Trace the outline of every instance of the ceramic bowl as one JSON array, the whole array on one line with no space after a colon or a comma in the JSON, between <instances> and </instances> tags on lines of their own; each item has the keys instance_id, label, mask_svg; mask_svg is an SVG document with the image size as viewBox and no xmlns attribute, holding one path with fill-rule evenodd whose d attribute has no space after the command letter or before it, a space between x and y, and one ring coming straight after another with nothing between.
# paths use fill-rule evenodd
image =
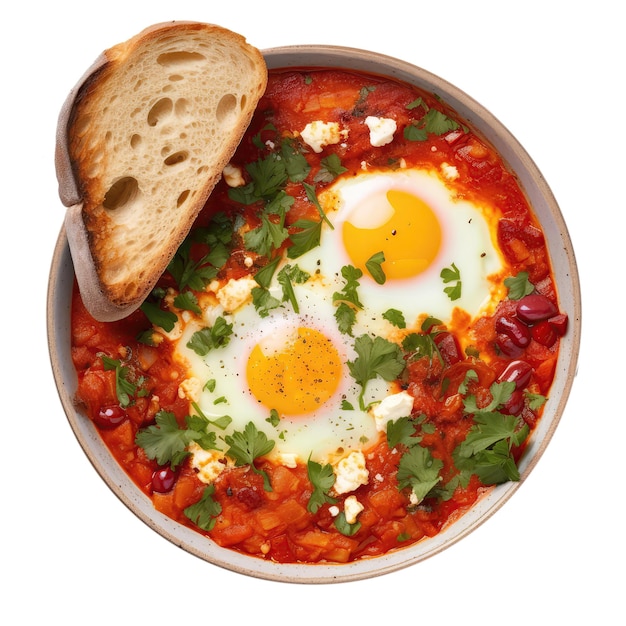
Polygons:
<instances>
[{"instance_id":1,"label":"ceramic bowl","mask_svg":"<svg viewBox=\"0 0 626 626\"><path fill-rule=\"evenodd\" d=\"M124 504L153 530L190 553L214 565L262 579L303 583L342 582L376 576L415 564L435 555L469 534L499 509L517 490L535 466L549 442L563 413L576 371L580 337L581 312L580 291L576 261L565 222L551 190L531 158L517 140L489 111L453 85L421 68L397 59L371 52L343 47L301 45L264 50L268 68L309 67L326 67L358 70L393 77L439 95L493 145L516 174L545 231L560 296L560 309L569 313L570 327L562 342L552 390L541 420L520 463L521 480L497 486L484 497L467 513L436 536L384 556L347 564L280 564L246 556L218 546L202 535L178 524L154 509L150 500L140 492L110 455L89 419L77 410L73 402L77 382L70 355L70 307L74 270L65 232L61 230L52 261L49 281L47 321L51 363L62 406L79 443L99 475Z\"/></svg>"}]
</instances>

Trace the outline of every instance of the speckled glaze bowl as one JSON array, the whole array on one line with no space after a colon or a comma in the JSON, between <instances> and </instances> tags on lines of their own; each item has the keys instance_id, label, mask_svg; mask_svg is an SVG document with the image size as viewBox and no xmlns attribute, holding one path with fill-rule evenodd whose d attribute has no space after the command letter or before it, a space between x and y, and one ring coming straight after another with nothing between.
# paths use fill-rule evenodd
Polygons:
<instances>
[{"instance_id":1,"label":"speckled glaze bowl","mask_svg":"<svg viewBox=\"0 0 626 626\"><path fill-rule=\"evenodd\" d=\"M52 260L47 303L47 324L50 358L61 402L76 438L97 472L123 503L151 528L168 540L209 563L262 579L301 583L343 582L377 576L415 564L440 552L469 534L500 508L515 492L533 469L549 442L563 413L576 372L580 340L581 308L580 290L576 260L565 222L552 192L530 156L505 127L487 110L459 89L423 69L397 59L371 52L343 47L302 45L269 49L263 51L269 68L308 67L326 67L358 70L392 77L437 94L463 117L493 145L516 174L545 232L560 296L560 309L568 312L570 323L567 335L563 338L552 390L541 420L520 463L521 480L497 486L484 497L467 513L436 536L380 557L347 564L281 564L247 556L218 546L202 535L178 524L154 509L150 500L144 496L110 455L90 420L78 411L73 402L77 381L70 354L70 308L74 269L65 232L61 230Z\"/></svg>"}]
</instances>

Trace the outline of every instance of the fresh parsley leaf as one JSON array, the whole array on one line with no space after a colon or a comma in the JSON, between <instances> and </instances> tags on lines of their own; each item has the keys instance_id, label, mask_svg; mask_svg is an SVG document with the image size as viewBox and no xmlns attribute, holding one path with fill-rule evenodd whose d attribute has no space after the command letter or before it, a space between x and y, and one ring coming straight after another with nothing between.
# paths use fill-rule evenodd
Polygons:
<instances>
[{"instance_id":1,"label":"fresh parsley leaf","mask_svg":"<svg viewBox=\"0 0 626 626\"><path fill-rule=\"evenodd\" d=\"M284 219L277 223L273 222L267 215L261 215L261 225L256 228L249 231L244 234L244 243L247 249L254 251L263 256L270 256L271 252L279 247L289 236L288 230L284 226Z\"/></svg>"},{"instance_id":2,"label":"fresh parsley leaf","mask_svg":"<svg viewBox=\"0 0 626 626\"><path fill-rule=\"evenodd\" d=\"M204 490L200 500L184 509L184 515L202 530L209 531L213 529L215 525L217 516L221 513L222 509L221 504L212 497L215 491L214 485L208 485Z\"/></svg>"},{"instance_id":3,"label":"fresh parsley leaf","mask_svg":"<svg viewBox=\"0 0 626 626\"><path fill-rule=\"evenodd\" d=\"M230 341L230 337L232 333L233 325L227 323L223 317L219 316L212 327L205 327L194 333L187 344L187 347L191 349L200 356L206 356L210 350L226 346Z\"/></svg>"},{"instance_id":4,"label":"fresh parsley leaf","mask_svg":"<svg viewBox=\"0 0 626 626\"><path fill-rule=\"evenodd\" d=\"M539 409L544 405L548 398L540 394L535 394L530 392L526 390L525 395L528 401L528 405L530 409L535 410Z\"/></svg>"},{"instance_id":5,"label":"fresh parsley leaf","mask_svg":"<svg viewBox=\"0 0 626 626\"><path fill-rule=\"evenodd\" d=\"M271 409L270 414L270 415L265 421L272 425L272 426L277 427L280 422L280 417L278 411L275 409Z\"/></svg>"},{"instance_id":6,"label":"fresh parsley leaf","mask_svg":"<svg viewBox=\"0 0 626 626\"><path fill-rule=\"evenodd\" d=\"M255 273L254 279L261 288L267 289L269 288L274 274L278 265L281 260L281 256L278 256L258 271Z\"/></svg>"},{"instance_id":7,"label":"fresh parsley leaf","mask_svg":"<svg viewBox=\"0 0 626 626\"><path fill-rule=\"evenodd\" d=\"M312 513L315 514L322 505L326 503L334 504L337 500L327 494L333 486L336 478L331 464L322 465L314 461L309 458L307 465L308 477L313 487L313 491L307 504L307 510Z\"/></svg>"},{"instance_id":8,"label":"fresh parsley leaf","mask_svg":"<svg viewBox=\"0 0 626 626\"><path fill-rule=\"evenodd\" d=\"M354 360L347 363L351 375L362 388L359 398L360 409L365 410L363 399L367 382L379 376L387 381L393 381L398 377L404 368L405 363L399 346L383 338L378 336L373 339L368 335L364 334L356 338L354 347L358 357Z\"/></svg>"},{"instance_id":9,"label":"fresh parsley leaf","mask_svg":"<svg viewBox=\"0 0 626 626\"><path fill-rule=\"evenodd\" d=\"M339 331L343 334L346 334L352 337L352 331L353 327L356 322L356 311L345 302L341 302L336 309L334 316L336 320Z\"/></svg>"},{"instance_id":10,"label":"fresh parsley leaf","mask_svg":"<svg viewBox=\"0 0 626 626\"><path fill-rule=\"evenodd\" d=\"M401 311L392 308L387 310L388 311L383 312L382 317L396 327L402 329L406 328L406 323L404 315Z\"/></svg>"},{"instance_id":11,"label":"fresh parsley leaf","mask_svg":"<svg viewBox=\"0 0 626 626\"><path fill-rule=\"evenodd\" d=\"M352 524L349 524L346 519L345 514L342 510L334 519L334 525L337 530L342 534L346 536L353 536L359 531L361 527L361 523L358 521Z\"/></svg>"},{"instance_id":12,"label":"fresh parsley leaf","mask_svg":"<svg viewBox=\"0 0 626 626\"><path fill-rule=\"evenodd\" d=\"M292 244L288 249L287 254L288 258L294 259L319 246L321 238L322 222L318 222L306 219L299 219L292 226L301 230L290 235L290 240Z\"/></svg>"},{"instance_id":13,"label":"fresh parsley leaf","mask_svg":"<svg viewBox=\"0 0 626 626\"><path fill-rule=\"evenodd\" d=\"M528 280L529 276L527 271L522 271L515 276L506 278L504 281L504 285L508 288L508 297L512 300L518 300L527 295L530 295L534 290L534 285Z\"/></svg>"},{"instance_id":14,"label":"fresh parsley leaf","mask_svg":"<svg viewBox=\"0 0 626 626\"><path fill-rule=\"evenodd\" d=\"M462 283L460 277L460 272L454 263L452 263L451 267L442 269L440 275L445 285L452 282L456 283L454 285L444 288L444 291L452 301L459 299L461 297Z\"/></svg>"},{"instance_id":15,"label":"fresh parsley leaf","mask_svg":"<svg viewBox=\"0 0 626 626\"><path fill-rule=\"evenodd\" d=\"M340 292L335 292L333 295L333 302L336 304L340 302L344 302L352 306L357 309L362 309L363 305L358 296L357 290L360 285L359 280L363 275L362 271L360 269L350 265L346 265L341 268L341 274L345 282L343 290Z\"/></svg>"},{"instance_id":16,"label":"fresh parsley leaf","mask_svg":"<svg viewBox=\"0 0 626 626\"><path fill-rule=\"evenodd\" d=\"M494 382L490 387L492 398L491 402L485 408L479 408L476 403L476 397L473 395L467 396L464 401L464 408L466 413L475 414L492 412L499 406L506 403L515 389L515 382L503 381L501 382Z\"/></svg>"},{"instance_id":17,"label":"fresh parsley leaf","mask_svg":"<svg viewBox=\"0 0 626 626\"><path fill-rule=\"evenodd\" d=\"M402 455L398 467L397 479L399 489L403 489L408 486L410 486L419 504L439 483L441 479L440 472L443 467L443 462L439 459L433 458L429 450L421 445L411 446L407 452Z\"/></svg>"},{"instance_id":18,"label":"fresh parsley leaf","mask_svg":"<svg viewBox=\"0 0 626 626\"><path fill-rule=\"evenodd\" d=\"M134 397L144 395L139 388L145 379L140 378L137 384L130 380L131 373L129 367L122 365L120 360L114 359L109 357L104 354L99 354L105 370L115 370L115 381L116 395L119 403L122 408L126 408L130 406L134 403Z\"/></svg>"},{"instance_id":19,"label":"fresh parsley leaf","mask_svg":"<svg viewBox=\"0 0 626 626\"><path fill-rule=\"evenodd\" d=\"M285 164L286 171L290 181L295 183L304 181L309 174L310 168L307 160L300 152L296 150L292 141L285 139L281 144L281 157Z\"/></svg>"},{"instance_id":20,"label":"fresh parsley leaf","mask_svg":"<svg viewBox=\"0 0 626 626\"><path fill-rule=\"evenodd\" d=\"M328 218L320 204L316 194L315 187L312 185L307 183L303 183L308 200L315 206L322 220L328 225L331 230L335 228Z\"/></svg>"},{"instance_id":21,"label":"fresh parsley leaf","mask_svg":"<svg viewBox=\"0 0 626 626\"><path fill-rule=\"evenodd\" d=\"M416 432L415 423L410 416L405 416L392 421L387 421L387 443L390 450L400 444L411 447L417 444L421 441L421 437L416 437Z\"/></svg>"},{"instance_id":22,"label":"fresh parsley leaf","mask_svg":"<svg viewBox=\"0 0 626 626\"><path fill-rule=\"evenodd\" d=\"M365 265L370 274L378 284L384 284L386 281L386 276L382 268L382 264L385 260L384 252L380 251L371 256L366 262Z\"/></svg>"},{"instance_id":23,"label":"fresh parsley leaf","mask_svg":"<svg viewBox=\"0 0 626 626\"><path fill-rule=\"evenodd\" d=\"M135 439L135 443L144 450L148 458L156 460L159 465L169 464L174 470L184 459L188 453L186 449L189 444L197 439L201 439L205 433L186 428L180 428L174 414L161 409L155 416L155 423L137 432Z\"/></svg>"},{"instance_id":24,"label":"fresh parsley leaf","mask_svg":"<svg viewBox=\"0 0 626 626\"><path fill-rule=\"evenodd\" d=\"M149 320L152 325L162 328L164 331L169 332L173 329L178 319L177 315L171 311L161 309L159 305L156 303L146 300L141 304L140 308Z\"/></svg>"},{"instance_id":25,"label":"fresh parsley leaf","mask_svg":"<svg viewBox=\"0 0 626 626\"><path fill-rule=\"evenodd\" d=\"M197 298L193 292L189 291L185 291L178 294L174 299L174 306L182 310L188 310L193 312L198 315L202 315L202 310L198 304Z\"/></svg>"},{"instance_id":26,"label":"fresh parsley leaf","mask_svg":"<svg viewBox=\"0 0 626 626\"><path fill-rule=\"evenodd\" d=\"M225 436L225 441L229 448L226 452L226 455L234 459L237 466L245 465L249 465L253 471L263 477L265 491L272 491L269 477L265 471L257 469L254 464L254 460L267 454L274 448L275 442L268 439L264 432L258 430L253 422L248 422L243 432L236 431L231 435Z\"/></svg>"},{"instance_id":27,"label":"fresh parsley leaf","mask_svg":"<svg viewBox=\"0 0 626 626\"><path fill-rule=\"evenodd\" d=\"M281 305L281 301L274 297L266 288L260 287L254 287L251 292L253 304L260 317L267 317L270 311L280 306Z\"/></svg>"},{"instance_id":28,"label":"fresh parsley leaf","mask_svg":"<svg viewBox=\"0 0 626 626\"><path fill-rule=\"evenodd\" d=\"M332 181L341 174L348 170L341 163L340 157L337 154L333 153L321 160L320 165L320 169L314 178L314 182L319 182L328 183Z\"/></svg>"},{"instance_id":29,"label":"fresh parsley leaf","mask_svg":"<svg viewBox=\"0 0 626 626\"><path fill-rule=\"evenodd\" d=\"M283 301L289 301L291 304L294 312L299 313L299 307L293 287L293 283L300 284L304 283L310 278L310 274L300 269L297 265L293 266L286 264L279 272L277 277L278 281L282 288L283 294Z\"/></svg>"}]
</instances>

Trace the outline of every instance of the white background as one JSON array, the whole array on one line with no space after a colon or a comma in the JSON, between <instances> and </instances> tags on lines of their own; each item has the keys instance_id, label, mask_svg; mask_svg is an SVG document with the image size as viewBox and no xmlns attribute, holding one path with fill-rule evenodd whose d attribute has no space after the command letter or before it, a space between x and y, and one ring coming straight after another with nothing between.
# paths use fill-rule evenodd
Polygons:
<instances>
[{"instance_id":1,"label":"white background","mask_svg":"<svg viewBox=\"0 0 626 626\"><path fill-rule=\"evenodd\" d=\"M3 20L2 47L2 242L2 384L0 498L1 548L0 621L4 624L62 623L67 624L138 623L370 624L385 618L403 623L522 624L624 624L624 498L625 421L624 324L618 296L624 289L626 124L622 95L625 56L620 22L610 1L582 2L397 1L371 5L352 2L255 2L165 1L56 2L21 3ZM258 48L301 43L325 43L369 49L400 58L430 70L467 92L500 119L526 148L546 178L559 203L576 250L583 293L583 339L578 371L565 415L539 464L511 500L480 528L447 551L413 567L374 580L314 587L263 581L222 570L184 552L150 530L119 502L91 467L73 435L61 407L49 367L45 327L45 302L49 265L64 211L58 198L53 159L56 117L66 94L102 50L128 38L152 22L191 19L216 23L239 32Z\"/></svg>"}]
</instances>

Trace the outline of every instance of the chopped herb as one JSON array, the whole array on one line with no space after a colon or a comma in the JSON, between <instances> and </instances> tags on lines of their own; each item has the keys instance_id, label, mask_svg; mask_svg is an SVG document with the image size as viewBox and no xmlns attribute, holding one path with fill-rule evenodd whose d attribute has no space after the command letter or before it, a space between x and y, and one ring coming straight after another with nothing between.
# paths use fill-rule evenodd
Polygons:
<instances>
[{"instance_id":1,"label":"chopped herb","mask_svg":"<svg viewBox=\"0 0 626 626\"><path fill-rule=\"evenodd\" d=\"M504 285L508 288L508 295L511 300L518 300L527 295L530 295L534 290L534 286L528 279L528 272L522 271L515 276L506 278L504 281Z\"/></svg>"},{"instance_id":2,"label":"chopped herb","mask_svg":"<svg viewBox=\"0 0 626 626\"><path fill-rule=\"evenodd\" d=\"M195 332L187 344L187 347L191 349L200 356L205 356L213 349L226 346L230 341L230 337L232 333L233 325L227 323L225 319L219 316L212 327L205 327L200 330Z\"/></svg>"},{"instance_id":3,"label":"chopped herb","mask_svg":"<svg viewBox=\"0 0 626 626\"><path fill-rule=\"evenodd\" d=\"M328 503L332 504L336 502L334 498L328 495L328 493L335 483L336 478L331 464L322 465L314 461L309 458L307 465L308 477L313 487L313 491L309 499L307 506L308 511L315 514L323 504Z\"/></svg>"},{"instance_id":4,"label":"chopped herb","mask_svg":"<svg viewBox=\"0 0 626 626\"><path fill-rule=\"evenodd\" d=\"M99 354L105 370L115 370L115 381L116 395L119 403L122 408L127 408L133 404L135 397L141 397L146 395L148 391L140 389L145 379L141 376L136 383L131 380L131 372L128 366L122 365L121 361L109 357L104 354Z\"/></svg>"},{"instance_id":5,"label":"chopped herb","mask_svg":"<svg viewBox=\"0 0 626 626\"><path fill-rule=\"evenodd\" d=\"M365 263L367 269L374 280L379 284L384 284L386 281L386 276L382 267L382 263L386 260L383 251L374 254Z\"/></svg>"},{"instance_id":6,"label":"chopped herb","mask_svg":"<svg viewBox=\"0 0 626 626\"><path fill-rule=\"evenodd\" d=\"M180 293L175 297L174 302L174 306L182 310L188 310L198 315L202 315L202 310L194 293L190 291L185 291Z\"/></svg>"},{"instance_id":7,"label":"chopped herb","mask_svg":"<svg viewBox=\"0 0 626 626\"><path fill-rule=\"evenodd\" d=\"M443 462L439 459L433 458L429 450L421 445L417 445L411 447L401 458L399 463L397 476L399 489L403 489L408 486L410 486L417 500L417 503L421 502L441 480L439 473L443 467Z\"/></svg>"},{"instance_id":8,"label":"chopped herb","mask_svg":"<svg viewBox=\"0 0 626 626\"><path fill-rule=\"evenodd\" d=\"M135 439L136 444L144 450L148 458L156 460L159 465L169 464L174 470L188 455L186 448L193 442L197 442L205 449L215 448L215 433L207 433L206 430L196 429L203 424L189 417L185 421L196 428L180 428L174 414L161 409L155 416L155 423L137 432Z\"/></svg>"},{"instance_id":9,"label":"chopped herb","mask_svg":"<svg viewBox=\"0 0 626 626\"><path fill-rule=\"evenodd\" d=\"M321 160L320 165L320 169L314 178L314 182L319 182L328 183L332 181L341 174L348 170L341 163L341 161L338 155L333 153Z\"/></svg>"},{"instance_id":10,"label":"chopped herb","mask_svg":"<svg viewBox=\"0 0 626 626\"><path fill-rule=\"evenodd\" d=\"M152 325L162 328L166 332L172 331L178 319L177 315L171 311L161 309L158 303L147 300L141 304L140 308Z\"/></svg>"},{"instance_id":11,"label":"chopped herb","mask_svg":"<svg viewBox=\"0 0 626 626\"><path fill-rule=\"evenodd\" d=\"M392 308L387 310L388 311L383 312L382 317L390 323L398 328L402 329L406 328L406 323L404 315L401 311Z\"/></svg>"},{"instance_id":12,"label":"chopped herb","mask_svg":"<svg viewBox=\"0 0 626 626\"><path fill-rule=\"evenodd\" d=\"M390 450L400 444L411 447L417 444L421 441L421 437L416 437L415 421L410 416L406 416L393 420L387 421L387 443Z\"/></svg>"},{"instance_id":13,"label":"chopped herb","mask_svg":"<svg viewBox=\"0 0 626 626\"><path fill-rule=\"evenodd\" d=\"M351 375L362 388L359 398L360 409L365 410L363 398L367 382L379 376L387 381L396 380L404 368L405 363L400 349L398 345L378 336L373 339L368 335L362 335L356 338L354 347L358 357L353 361L348 361L348 367Z\"/></svg>"},{"instance_id":14,"label":"chopped herb","mask_svg":"<svg viewBox=\"0 0 626 626\"><path fill-rule=\"evenodd\" d=\"M215 489L214 485L208 485L204 490L200 500L194 504L187 507L183 511L186 517L203 530L208 531L212 530L215 525L217 516L221 513L222 509L221 504L213 499Z\"/></svg>"},{"instance_id":15,"label":"chopped herb","mask_svg":"<svg viewBox=\"0 0 626 626\"><path fill-rule=\"evenodd\" d=\"M299 284L303 284L310 278L310 274L300 269L297 265L293 266L287 264L279 271L277 279L282 288L283 294L283 301L288 301L290 302L295 313L299 313L299 307L293 287L293 283Z\"/></svg>"},{"instance_id":16,"label":"chopped herb","mask_svg":"<svg viewBox=\"0 0 626 626\"><path fill-rule=\"evenodd\" d=\"M454 285L444 288L444 291L452 301L459 299L461 297L462 283L460 277L460 272L454 263L452 263L451 267L442 269L440 275L445 285L452 282L456 283Z\"/></svg>"},{"instance_id":17,"label":"chopped herb","mask_svg":"<svg viewBox=\"0 0 626 626\"><path fill-rule=\"evenodd\" d=\"M265 491L272 491L269 477L265 471L257 469L254 464L254 460L267 454L273 449L275 444L273 440L268 440L264 432L258 430L253 422L248 422L243 432L236 431L232 435L224 437L226 444L230 446L226 453L226 455L234 459L237 466L245 465L249 465L253 471L263 477L264 487Z\"/></svg>"},{"instance_id":18,"label":"chopped herb","mask_svg":"<svg viewBox=\"0 0 626 626\"><path fill-rule=\"evenodd\" d=\"M277 410L275 409L271 409L270 414L270 415L265 421L272 425L272 426L277 427L280 422L280 417Z\"/></svg>"},{"instance_id":19,"label":"chopped herb","mask_svg":"<svg viewBox=\"0 0 626 626\"><path fill-rule=\"evenodd\" d=\"M342 534L346 536L352 536L358 532L361 527L361 523L357 521L356 523L349 524L346 519L345 514L342 510L337 516L334 521L334 525L337 530Z\"/></svg>"},{"instance_id":20,"label":"chopped herb","mask_svg":"<svg viewBox=\"0 0 626 626\"><path fill-rule=\"evenodd\" d=\"M253 304L260 317L267 317L270 311L280 306L281 305L281 301L274 297L266 288L260 287L254 287L251 292Z\"/></svg>"}]
</instances>

